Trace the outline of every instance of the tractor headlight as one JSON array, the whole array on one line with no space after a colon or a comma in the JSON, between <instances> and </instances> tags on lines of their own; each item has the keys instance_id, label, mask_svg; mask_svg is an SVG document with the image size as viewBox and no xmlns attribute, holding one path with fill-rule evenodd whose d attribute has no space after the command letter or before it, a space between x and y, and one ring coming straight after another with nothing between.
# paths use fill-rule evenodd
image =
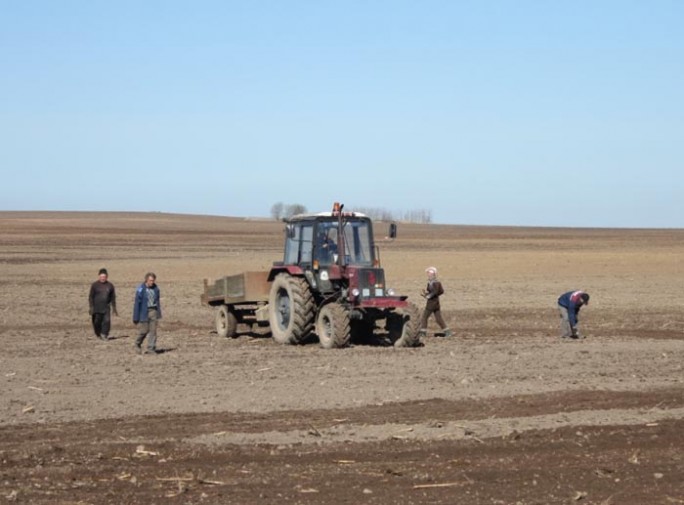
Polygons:
<instances>
[{"instance_id":1,"label":"tractor headlight","mask_svg":"<svg viewBox=\"0 0 684 505\"><path fill-rule=\"evenodd\" d=\"M355 298L357 298L360 294L360 292L358 288L353 288L351 291L352 296Z\"/></svg>"},{"instance_id":2,"label":"tractor headlight","mask_svg":"<svg viewBox=\"0 0 684 505\"><path fill-rule=\"evenodd\" d=\"M320 279L323 281L328 281L329 279L329 274L327 270L321 270L319 276L320 274Z\"/></svg>"},{"instance_id":3,"label":"tractor headlight","mask_svg":"<svg viewBox=\"0 0 684 505\"><path fill-rule=\"evenodd\" d=\"M390 296L395 296L396 293L394 289L392 288L388 288L387 291L387 295Z\"/></svg>"}]
</instances>

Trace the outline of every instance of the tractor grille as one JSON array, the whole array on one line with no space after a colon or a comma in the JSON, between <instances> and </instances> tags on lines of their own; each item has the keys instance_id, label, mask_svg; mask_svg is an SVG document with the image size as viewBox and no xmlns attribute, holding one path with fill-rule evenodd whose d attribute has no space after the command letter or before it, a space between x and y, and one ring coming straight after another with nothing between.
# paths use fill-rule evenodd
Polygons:
<instances>
[{"instance_id":1,"label":"tractor grille","mask_svg":"<svg viewBox=\"0 0 684 505\"><path fill-rule=\"evenodd\" d=\"M360 298L364 299L382 297L386 296L386 289L384 275L384 270L380 268L365 268L358 270L358 274L355 279L357 282L356 286L359 290L360 294Z\"/></svg>"}]
</instances>

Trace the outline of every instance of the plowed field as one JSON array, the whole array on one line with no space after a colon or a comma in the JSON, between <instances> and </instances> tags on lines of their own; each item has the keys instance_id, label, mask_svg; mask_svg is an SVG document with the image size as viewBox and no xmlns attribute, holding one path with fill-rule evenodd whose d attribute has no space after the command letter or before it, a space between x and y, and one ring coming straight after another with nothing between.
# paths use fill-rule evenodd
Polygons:
<instances>
[{"instance_id":1,"label":"plowed field","mask_svg":"<svg viewBox=\"0 0 684 505\"><path fill-rule=\"evenodd\" d=\"M213 310L199 303L204 281L247 270L266 270L282 256L282 223L263 220L161 214L0 212L0 503L79 504L286 504L678 504L684 497L684 231L514 228L400 224L396 241L378 240L388 283L420 305L426 266L435 265L447 292L441 301L445 318L456 334L451 339L437 336L434 320L422 348L408 349L359 344L344 350L323 350L314 342L300 346L278 346L263 329L252 333L246 326L236 339L220 339L214 331ZM147 271L155 271L163 303L158 355L136 355L132 346L137 331L131 321L133 293ZM105 343L93 337L88 314L87 292L100 267L106 267L117 290L120 317L113 317L113 339ZM558 338L557 296L575 287L591 293L591 304L579 313L584 340L566 341ZM384 237L386 224L376 223L376 237Z\"/></svg>"}]
</instances>

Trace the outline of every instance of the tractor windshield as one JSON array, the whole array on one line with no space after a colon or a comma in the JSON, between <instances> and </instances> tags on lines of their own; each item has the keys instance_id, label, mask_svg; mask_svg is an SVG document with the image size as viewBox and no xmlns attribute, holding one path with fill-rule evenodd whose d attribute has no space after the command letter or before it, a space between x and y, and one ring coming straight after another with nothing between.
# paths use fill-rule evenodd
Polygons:
<instances>
[{"instance_id":1,"label":"tractor windshield","mask_svg":"<svg viewBox=\"0 0 684 505\"><path fill-rule=\"evenodd\" d=\"M367 219L352 218L343 222L343 228L344 246L340 242L341 236L337 219L332 218L323 220L300 222L293 226L285 244L285 264L297 264L305 267L312 264L312 260L317 260L320 265L330 265L337 262L343 248L344 250L344 263L349 265L364 266L373 266L374 259L371 222Z\"/></svg>"},{"instance_id":2,"label":"tractor windshield","mask_svg":"<svg viewBox=\"0 0 684 505\"><path fill-rule=\"evenodd\" d=\"M343 232L344 232L346 264L362 266L373 266L373 255L372 232L370 221L366 220L345 221L343 225Z\"/></svg>"}]
</instances>

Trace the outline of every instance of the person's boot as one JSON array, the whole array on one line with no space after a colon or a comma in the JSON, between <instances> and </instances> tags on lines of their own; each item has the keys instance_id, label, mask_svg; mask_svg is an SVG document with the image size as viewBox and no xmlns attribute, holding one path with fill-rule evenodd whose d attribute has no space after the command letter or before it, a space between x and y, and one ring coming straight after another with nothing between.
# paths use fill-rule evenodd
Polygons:
<instances>
[{"instance_id":1,"label":"person's boot","mask_svg":"<svg viewBox=\"0 0 684 505\"><path fill-rule=\"evenodd\" d=\"M447 328L444 331L444 337L452 337L453 335L453 331L451 329Z\"/></svg>"}]
</instances>

